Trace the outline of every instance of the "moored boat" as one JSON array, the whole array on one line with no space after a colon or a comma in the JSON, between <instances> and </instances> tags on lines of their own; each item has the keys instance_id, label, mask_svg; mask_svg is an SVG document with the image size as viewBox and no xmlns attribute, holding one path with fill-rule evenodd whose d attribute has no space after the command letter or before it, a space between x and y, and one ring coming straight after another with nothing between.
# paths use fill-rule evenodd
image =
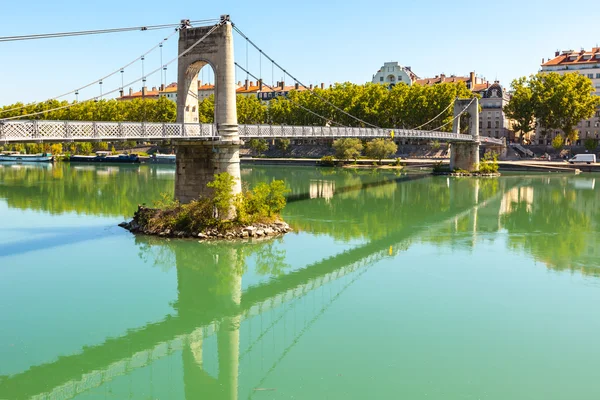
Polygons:
<instances>
[{"instance_id":1,"label":"moored boat","mask_svg":"<svg viewBox=\"0 0 600 400\"><path fill-rule=\"evenodd\" d=\"M139 156L136 154L121 154L113 155L109 152L101 151L97 151L95 156L78 155L74 155L69 158L70 162L98 163L140 163Z\"/></svg>"},{"instance_id":2,"label":"moored boat","mask_svg":"<svg viewBox=\"0 0 600 400\"><path fill-rule=\"evenodd\" d=\"M0 162L53 162L53 156L49 154L42 153L38 154L21 154L17 152L4 152L0 154Z\"/></svg>"},{"instance_id":3,"label":"moored boat","mask_svg":"<svg viewBox=\"0 0 600 400\"><path fill-rule=\"evenodd\" d=\"M175 164L176 162L176 155L174 154L164 154L154 153L150 158L151 163L162 164Z\"/></svg>"}]
</instances>

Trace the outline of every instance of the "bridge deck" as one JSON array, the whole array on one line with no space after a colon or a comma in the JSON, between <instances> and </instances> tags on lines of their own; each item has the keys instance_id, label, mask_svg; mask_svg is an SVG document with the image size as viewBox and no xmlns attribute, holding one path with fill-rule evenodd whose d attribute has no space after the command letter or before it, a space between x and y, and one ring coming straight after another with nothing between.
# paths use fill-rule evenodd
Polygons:
<instances>
[{"instance_id":1,"label":"bridge deck","mask_svg":"<svg viewBox=\"0 0 600 400\"><path fill-rule=\"evenodd\" d=\"M143 140L216 140L220 139L216 126L212 124L184 123L103 122L32 120L12 120L10 121L0 121L0 142L6 143L15 142L53 142L86 141ZM238 125L238 131L241 139L258 138L341 138L345 137L366 138L390 138L393 130L394 138L469 142L474 141L473 136L448 132L401 129L388 129L353 127L296 126L280 125ZM481 138L483 142L501 144L501 139Z\"/></svg>"}]
</instances>

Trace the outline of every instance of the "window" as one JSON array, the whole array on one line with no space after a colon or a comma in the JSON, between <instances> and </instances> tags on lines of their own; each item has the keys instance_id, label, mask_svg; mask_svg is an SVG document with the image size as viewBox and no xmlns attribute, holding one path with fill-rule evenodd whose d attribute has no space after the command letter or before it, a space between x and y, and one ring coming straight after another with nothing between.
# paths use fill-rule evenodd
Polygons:
<instances>
[{"instance_id":1,"label":"window","mask_svg":"<svg viewBox=\"0 0 600 400\"><path fill-rule=\"evenodd\" d=\"M495 121L495 128L499 128L499 121Z\"/></svg>"},{"instance_id":2,"label":"window","mask_svg":"<svg viewBox=\"0 0 600 400\"><path fill-rule=\"evenodd\" d=\"M383 82L384 80L384 78L382 77L380 77L380 82Z\"/></svg>"},{"instance_id":3,"label":"window","mask_svg":"<svg viewBox=\"0 0 600 400\"><path fill-rule=\"evenodd\" d=\"M591 121L586 121L586 126L589 127L591 126Z\"/></svg>"},{"instance_id":4,"label":"window","mask_svg":"<svg viewBox=\"0 0 600 400\"><path fill-rule=\"evenodd\" d=\"M495 133L495 137L498 138L499 133L498 132L496 129Z\"/></svg>"},{"instance_id":5,"label":"window","mask_svg":"<svg viewBox=\"0 0 600 400\"><path fill-rule=\"evenodd\" d=\"M600 79L600 73L596 73L596 79Z\"/></svg>"},{"instance_id":6,"label":"window","mask_svg":"<svg viewBox=\"0 0 600 400\"><path fill-rule=\"evenodd\" d=\"M398 81L402 81L402 76L398 76L397 80L398 78Z\"/></svg>"},{"instance_id":7,"label":"window","mask_svg":"<svg viewBox=\"0 0 600 400\"><path fill-rule=\"evenodd\" d=\"M487 121L487 128L491 128L491 121Z\"/></svg>"},{"instance_id":8,"label":"window","mask_svg":"<svg viewBox=\"0 0 600 400\"><path fill-rule=\"evenodd\" d=\"M587 74L587 77L591 79L595 78L594 77L594 75L592 74Z\"/></svg>"}]
</instances>

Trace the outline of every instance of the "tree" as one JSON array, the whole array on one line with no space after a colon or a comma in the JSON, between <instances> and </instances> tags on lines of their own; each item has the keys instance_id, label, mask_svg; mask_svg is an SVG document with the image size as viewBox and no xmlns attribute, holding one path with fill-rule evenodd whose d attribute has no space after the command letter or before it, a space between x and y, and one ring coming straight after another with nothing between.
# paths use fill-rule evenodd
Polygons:
<instances>
[{"instance_id":1,"label":"tree","mask_svg":"<svg viewBox=\"0 0 600 400\"><path fill-rule=\"evenodd\" d=\"M347 161L351 159L355 160L360 156L363 149L363 146L360 140L356 138L344 138L342 139L338 139L333 142L333 147L335 151L336 157L341 160Z\"/></svg>"},{"instance_id":2,"label":"tree","mask_svg":"<svg viewBox=\"0 0 600 400\"><path fill-rule=\"evenodd\" d=\"M552 147L556 150L561 150L564 144L564 138L559 134L558 133L552 141Z\"/></svg>"},{"instance_id":3,"label":"tree","mask_svg":"<svg viewBox=\"0 0 600 400\"><path fill-rule=\"evenodd\" d=\"M259 155L261 155L266 151L268 150L268 146L267 142L263 139L258 139L254 138L249 141L249 147L255 152Z\"/></svg>"},{"instance_id":4,"label":"tree","mask_svg":"<svg viewBox=\"0 0 600 400\"><path fill-rule=\"evenodd\" d=\"M265 105L256 97L252 96L248 96L238 95L236 99L236 103L238 123L243 124L261 124L265 122L267 109Z\"/></svg>"},{"instance_id":5,"label":"tree","mask_svg":"<svg viewBox=\"0 0 600 400\"><path fill-rule=\"evenodd\" d=\"M51 153L54 155L58 155L62 154L63 150L63 147L61 143L56 143L51 145Z\"/></svg>"},{"instance_id":6,"label":"tree","mask_svg":"<svg viewBox=\"0 0 600 400\"><path fill-rule=\"evenodd\" d=\"M97 142L96 144L95 142L94 149L96 151L108 151L108 149L109 147L107 142Z\"/></svg>"},{"instance_id":7,"label":"tree","mask_svg":"<svg viewBox=\"0 0 600 400\"><path fill-rule=\"evenodd\" d=\"M92 151L93 146L92 145L90 142L81 142L77 144L78 152L85 155L90 154Z\"/></svg>"},{"instance_id":8,"label":"tree","mask_svg":"<svg viewBox=\"0 0 600 400\"><path fill-rule=\"evenodd\" d=\"M574 128L581 120L591 118L600 104L600 97L592 95L595 90L590 79L577 73L567 73L563 75L552 72L548 73L539 73L529 78L532 91L532 97L537 123L545 134L549 131L561 129L567 140L572 142L577 139L578 133Z\"/></svg>"},{"instance_id":9,"label":"tree","mask_svg":"<svg viewBox=\"0 0 600 400\"><path fill-rule=\"evenodd\" d=\"M290 140L286 138L282 138L284 139L277 139L276 141L276 147L285 153L287 153L288 150L290 145Z\"/></svg>"},{"instance_id":10,"label":"tree","mask_svg":"<svg viewBox=\"0 0 600 400\"><path fill-rule=\"evenodd\" d=\"M598 141L596 139L588 138L584 141L584 145L585 147L588 151L592 151L595 150L598 145Z\"/></svg>"},{"instance_id":11,"label":"tree","mask_svg":"<svg viewBox=\"0 0 600 400\"><path fill-rule=\"evenodd\" d=\"M533 93L530 84L525 76L512 81L511 86L514 92L509 102L503 109L507 117L508 118L514 121L513 127L516 132L521 134L521 138L524 139L528 134L534 130L535 126L535 106L532 97Z\"/></svg>"},{"instance_id":12,"label":"tree","mask_svg":"<svg viewBox=\"0 0 600 400\"><path fill-rule=\"evenodd\" d=\"M376 159L381 165L381 160L395 154L397 150L397 145L393 141L389 139L378 138L370 141L366 144L366 153L368 157Z\"/></svg>"}]
</instances>

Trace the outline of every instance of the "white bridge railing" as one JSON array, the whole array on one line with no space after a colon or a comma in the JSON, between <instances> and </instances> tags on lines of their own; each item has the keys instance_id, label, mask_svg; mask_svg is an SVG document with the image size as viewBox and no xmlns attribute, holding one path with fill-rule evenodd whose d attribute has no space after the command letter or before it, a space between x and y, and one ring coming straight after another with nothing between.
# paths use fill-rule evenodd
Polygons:
<instances>
[{"instance_id":1,"label":"white bridge railing","mask_svg":"<svg viewBox=\"0 0 600 400\"><path fill-rule=\"evenodd\" d=\"M10 121L0 121L0 143L17 142L52 142L75 141L105 141L124 140L219 139L218 130L214 124L183 123L102 122L58 121L34 120L12 120ZM345 137L368 138L391 137L393 132L393 138L444 140L449 141L473 141L473 137L469 135L446 132L418 130L347 127L301 126L274 125L238 125L240 138L338 138ZM485 138L484 142L502 144L502 140L489 138Z\"/></svg>"}]
</instances>

